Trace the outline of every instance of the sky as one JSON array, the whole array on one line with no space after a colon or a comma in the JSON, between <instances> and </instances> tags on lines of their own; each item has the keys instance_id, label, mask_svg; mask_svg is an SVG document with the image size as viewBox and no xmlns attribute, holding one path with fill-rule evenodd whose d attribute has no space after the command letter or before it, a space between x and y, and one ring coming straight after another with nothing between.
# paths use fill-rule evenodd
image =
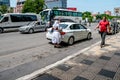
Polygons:
<instances>
[{"instance_id":1,"label":"sky","mask_svg":"<svg viewBox=\"0 0 120 80\"><path fill-rule=\"evenodd\" d=\"M83 12L87 11L95 13L97 12L104 13L104 11L110 10L111 12L112 10L112 14L115 7L120 7L120 0L67 0L67 7L76 7L78 11ZM16 5L16 1L18 0L10 0L12 8L13 7L17 6Z\"/></svg>"}]
</instances>

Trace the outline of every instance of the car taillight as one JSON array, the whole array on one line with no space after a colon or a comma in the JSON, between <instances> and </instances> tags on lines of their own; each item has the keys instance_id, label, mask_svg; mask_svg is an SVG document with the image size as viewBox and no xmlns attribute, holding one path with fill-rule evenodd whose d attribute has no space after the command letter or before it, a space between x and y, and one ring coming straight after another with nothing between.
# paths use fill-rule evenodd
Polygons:
<instances>
[{"instance_id":1,"label":"car taillight","mask_svg":"<svg viewBox=\"0 0 120 80\"><path fill-rule=\"evenodd\" d=\"M64 32L60 32L61 35L65 35L67 33Z\"/></svg>"}]
</instances>

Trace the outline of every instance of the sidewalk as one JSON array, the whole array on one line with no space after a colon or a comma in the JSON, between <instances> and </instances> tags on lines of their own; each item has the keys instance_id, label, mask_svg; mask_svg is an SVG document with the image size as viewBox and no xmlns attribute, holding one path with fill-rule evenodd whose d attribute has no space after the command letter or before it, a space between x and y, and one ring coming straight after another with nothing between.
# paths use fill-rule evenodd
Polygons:
<instances>
[{"instance_id":1,"label":"sidewalk","mask_svg":"<svg viewBox=\"0 0 120 80\"><path fill-rule=\"evenodd\" d=\"M99 44L98 44L90 49L84 52L69 60L60 65L57 66L49 70L35 78L32 80L120 80L120 33L117 34L107 39L106 42L107 45L105 47L101 48L100 48Z\"/></svg>"}]
</instances>

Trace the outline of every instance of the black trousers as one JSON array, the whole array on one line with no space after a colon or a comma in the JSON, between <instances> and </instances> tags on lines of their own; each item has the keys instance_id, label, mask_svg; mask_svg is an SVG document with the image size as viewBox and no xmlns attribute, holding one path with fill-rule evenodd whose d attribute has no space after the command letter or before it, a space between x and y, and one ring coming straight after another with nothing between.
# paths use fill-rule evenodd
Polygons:
<instances>
[{"instance_id":1,"label":"black trousers","mask_svg":"<svg viewBox=\"0 0 120 80\"><path fill-rule=\"evenodd\" d=\"M105 45L105 40L107 33L108 32L100 32L101 38L101 45Z\"/></svg>"}]
</instances>

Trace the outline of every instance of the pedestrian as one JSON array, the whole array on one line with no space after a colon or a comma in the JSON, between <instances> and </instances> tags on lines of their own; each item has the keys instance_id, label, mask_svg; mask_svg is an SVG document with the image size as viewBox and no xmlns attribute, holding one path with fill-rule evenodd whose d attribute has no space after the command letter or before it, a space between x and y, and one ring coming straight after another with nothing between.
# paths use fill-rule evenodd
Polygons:
<instances>
[{"instance_id":1,"label":"pedestrian","mask_svg":"<svg viewBox=\"0 0 120 80\"><path fill-rule=\"evenodd\" d=\"M54 22L52 29L53 27L52 39L52 43L53 43L55 48L60 48L61 46L60 47L61 39L61 35L59 31L59 20L56 20L55 23Z\"/></svg>"},{"instance_id":2,"label":"pedestrian","mask_svg":"<svg viewBox=\"0 0 120 80\"><path fill-rule=\"evenodd\" d=\"M98 28L99 28L99 32L101 36L101 42L100 47L103 48L101 47L105 46L105 40L107 33L111 32L110 31L109 21L107 19L105 15L101 21L100 19L100 21L96 27L95 30Z\"/></svg>"},{"instance_id":3,"label":"pedestrian","mask_svg":"<svg viewBox=\"0 0 120 80\"><path fill-rule=\"evenodd\" d=\"M111 25L113 28L113 32L115 35L118 31L118 27L119 27L117 22L114 18L112 22L111 21Z\"/></svg>"}]
</instances>

